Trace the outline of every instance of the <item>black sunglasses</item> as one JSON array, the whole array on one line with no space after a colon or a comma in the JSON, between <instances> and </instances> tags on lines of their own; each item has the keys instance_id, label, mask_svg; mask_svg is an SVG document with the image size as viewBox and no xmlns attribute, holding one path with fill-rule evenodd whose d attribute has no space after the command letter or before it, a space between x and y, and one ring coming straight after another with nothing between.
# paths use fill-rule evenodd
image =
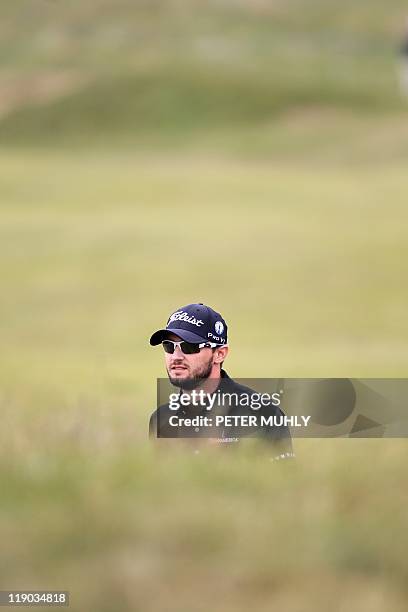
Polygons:
<instances>
[{"instance_id":1,"label":"black sunglasses","mask_svg":"<svg viewBox=\"0 0 408 612\"><path fill-rule=\"evenodd\" d=\"M213 348L220 346L215 343L209 342L198 343L193 343L182 341L177 342L169 340L163 340L162 343L165 352L168 353L173 354L177 345L184 354L194 354L199 353L201 349L206 347Z\"/></svg>"}]
</instances>

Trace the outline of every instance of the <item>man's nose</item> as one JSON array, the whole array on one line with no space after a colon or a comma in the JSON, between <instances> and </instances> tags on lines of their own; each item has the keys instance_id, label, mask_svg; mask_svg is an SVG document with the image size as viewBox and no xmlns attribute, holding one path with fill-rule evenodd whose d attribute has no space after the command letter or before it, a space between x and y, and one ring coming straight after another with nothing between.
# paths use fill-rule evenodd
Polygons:
<instances>
[{"instance_id":1,"label":"man's nose","mask_svg":"<svg viewBox=\"0 0 408 612\"><path fill-rule=\"evenodd\" d=\"M175 346L174 352L174 356L179 359L184 357L182 356L184 355L183 353L180 346Z\"/></svg>"}]
</instances>

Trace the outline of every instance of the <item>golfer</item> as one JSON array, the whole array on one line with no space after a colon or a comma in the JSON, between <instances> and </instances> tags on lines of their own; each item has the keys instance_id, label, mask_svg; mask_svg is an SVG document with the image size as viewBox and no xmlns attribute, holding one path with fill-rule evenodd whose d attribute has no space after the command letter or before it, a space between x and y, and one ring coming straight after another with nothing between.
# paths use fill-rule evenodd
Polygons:
<instances>
[{"instance_id":1,"label":"golfer","mask_svg":"<svg viewBox=\"0 0 408 612\"><path fill-rule=\"evenodd\" d=\"M219 399L225 396L239 398L246 396L253 399L255 391L234 381L222 367L230 349L227 342L227 325L223 317L213 309L201 303L194 303L180 308L170 315L166 327L158 330L150 337L150 345L155 346L161 344L164 350L165 362L168 377L172 385L180 389L180 394L187 394L209 398L211 405L211 399L215 394ZM151 416L149 426L150 437L191 437L198 438L204 435L212 438L211 443L232 445L240 442L241 438L237 433L236 427L232 436L226 429L217 430L217 435L203 434L203 429L199 427L189 428L179 427L175 429L169 424L174 413L167 404L158 408ZM273 458L281 459L293 456L290 432L286 426L261 428L257 430L256 436L261 437L273 446L274 453ZM207 406L202 404L198 405L182 405L177 412L178 417L211 416ZM243 409L235 404L222 405L222 414L227 415L243 415ZM257 410L257 414L284 415L279 407L273 405ZM245 414L254 413L250 408L245 408Z\"/></svg>"},{"instance_id":2,"label":"golfer","mask_svg":"<svg viewBox=\"0 0 408 612\"><path fill-rule=\"evenodd\" d=\"M401 46L400 47L400 54L399 70L400 76L400 85L402 93L408 98L408 19L407 17L405 27L405 31Z\"/></svg>"}]
</instances>

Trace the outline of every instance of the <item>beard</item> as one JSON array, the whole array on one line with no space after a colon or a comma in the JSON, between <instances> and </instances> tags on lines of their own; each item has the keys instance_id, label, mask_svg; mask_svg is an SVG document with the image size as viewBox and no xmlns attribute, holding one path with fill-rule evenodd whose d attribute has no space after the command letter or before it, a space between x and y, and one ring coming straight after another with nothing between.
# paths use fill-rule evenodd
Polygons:
<instances>
[{"instance_id":1,"label":"beard","mask_svg":"<svg viewBox=\"0 0 408 612\"><path fill-rule=\"evenodd\" d=\"M207 364L203 365L200 369L195 372L193 377L181 379L182 378L172 378L168 371L168 376L171 384L176 387L180 388L184 390L192 390L199 386L204 380L208 379L211 373L212 369L212 357Z\"/></svg>"}]
</instances>

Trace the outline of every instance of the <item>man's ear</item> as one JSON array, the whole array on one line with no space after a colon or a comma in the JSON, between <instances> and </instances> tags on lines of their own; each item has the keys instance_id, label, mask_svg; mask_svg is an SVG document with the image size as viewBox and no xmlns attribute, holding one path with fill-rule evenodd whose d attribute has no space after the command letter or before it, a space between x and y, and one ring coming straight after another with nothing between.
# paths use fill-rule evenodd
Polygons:
<instances>
[{"instance_id":1,"label":"man's ear","mask_svg":"<svg viewBox=\"0 0 408 612\"><path fill-rule=\"evenodd\" d=\"M215 355L214 362L217 363L222 363L225 359L228 353L228 347L226 346L220 346L215 349Z\"/></svg>"}]
</instances>

